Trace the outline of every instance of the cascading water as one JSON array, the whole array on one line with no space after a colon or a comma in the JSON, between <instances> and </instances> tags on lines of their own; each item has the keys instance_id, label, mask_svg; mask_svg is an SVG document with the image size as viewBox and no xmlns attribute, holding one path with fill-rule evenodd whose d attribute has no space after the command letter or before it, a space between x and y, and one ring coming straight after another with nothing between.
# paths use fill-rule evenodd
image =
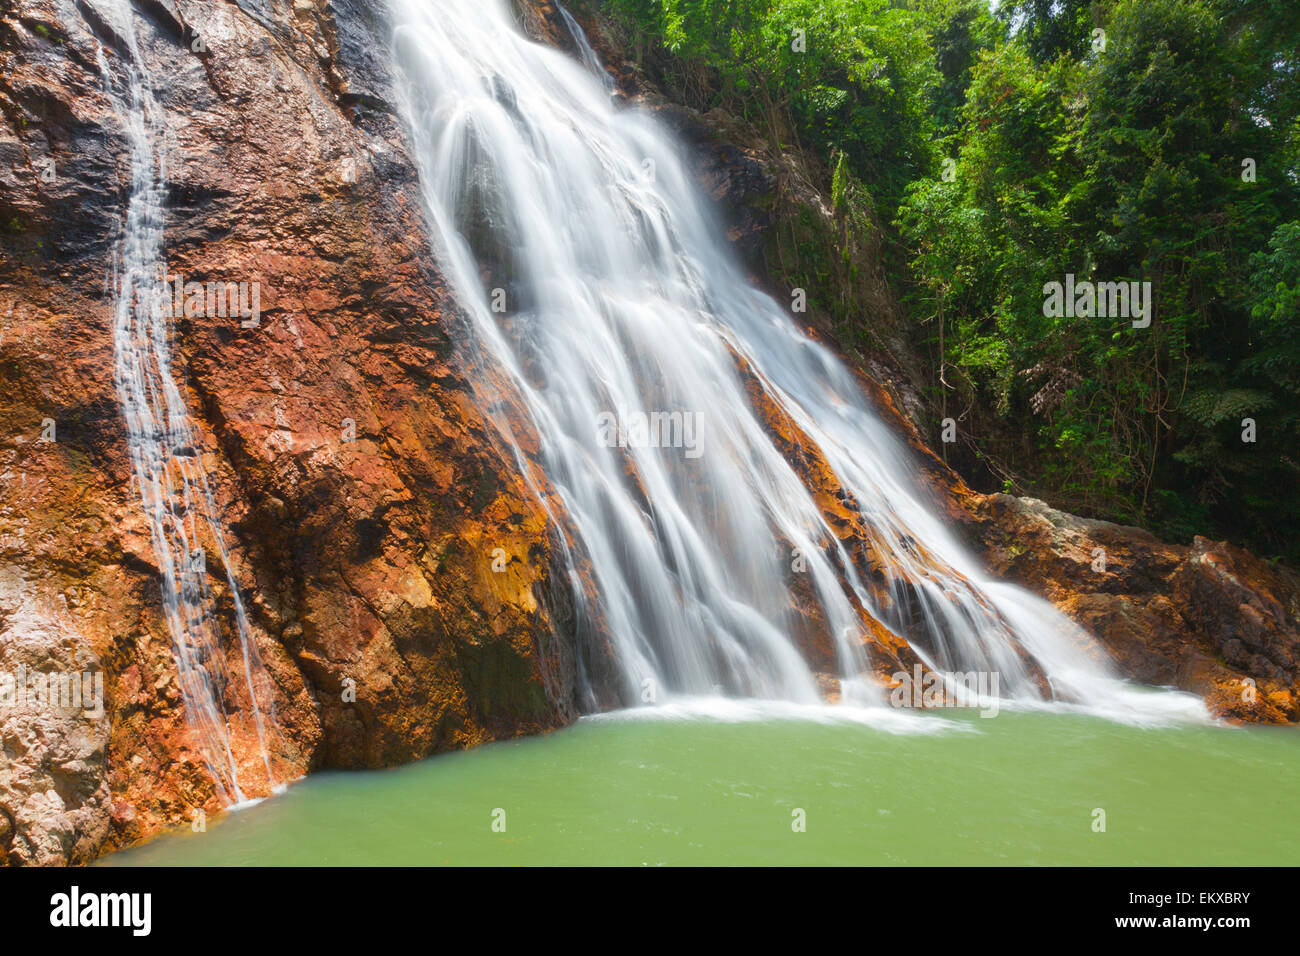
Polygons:
<instances>
[{"instance_id":1,"label":"cascading water","mask_svg":"<svg viewBox=\"0 0 1300 956\"><path fill-rule=\"evenodd\" d=\"M1020 589L990 580L924 504L907 454L872 410L851 374L828 350L808 339L777 303L745 282L664 129L642 112L618 109L589 69L519 33L503 0L395 0L394 52L402 104L422 176L436 255L470 321L470 365L504 372L541 438L540 461L533 463L503 412L493 417L525 476L540 465L563 502L558 518L589 570L591 587L575 587L577 604L601 622L620 659L623 703L637 703L651 686L657 701L725 695L812 704L821 700L814 676L797 647L793 575L803 572L835 649L845 703L879 704L883 696L864 649L864 615L904 639L933 670L996 672L1001 696L1027 706L1046 705L1045 697L1131 720L1204 715L1201 703L1185 695L1142 692L1115 679L1095 643L1048 604ZM851 554L772 435L748 389L783 414L832 473L865 527L863 551ZM795 548L807 570L792 571Z\"/></svg>"},{"instance_id":2,"label":"cascading water","mask_svg":"<svg viewBox=\"0 0 1300 956\"><path fill-rule=\"evenodd\" d=\"M605 69L603 64L593 48L581 27L566 8L557 4L557 8L578 50L581 61L590 72L599 79L603 87L609 92L613 92L615 87L613 79Z\"/></svg>"},{"instance_id":3,"label":"cascading water","mask_svg":"<svg viewBox=\"0 0 1300 956\"><path fill-rule=\"evenodd\" d=\"M209 543L222 562L232 603L248 701L240 716L251 714L268 790L276 786L267 747L267 722L258 696L270 698L256 685L266 679L223 539L213 498L197 449L184 400L172 374L169 343L172 299L165 279L164 242L166 175L165 114L154 97L136 36L130 0L97 0L97 8L128 48L121 57L110 58L101 46L98 63L130 149L131 190L112 283L116 297L114 318L115 384L127 430L133 473L161 573L162 602L170 634L187 718L195 730L209 771L224 804L244 803L226 698L236 692L221 644L221 633L208 583L203 545Z\"/></svg>"}]
</instances>

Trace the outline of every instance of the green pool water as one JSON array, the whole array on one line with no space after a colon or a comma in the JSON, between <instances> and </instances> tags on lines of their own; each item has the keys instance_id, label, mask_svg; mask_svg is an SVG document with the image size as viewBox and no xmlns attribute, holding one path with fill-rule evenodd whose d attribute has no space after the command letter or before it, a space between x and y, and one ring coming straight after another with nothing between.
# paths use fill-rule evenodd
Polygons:
<instances>
[{"instance_id":1,"label":"green pool water","mask_svg":"<svg viewBox=\"0 0 1300 956\"><path fill-rule=\"evenodd\" d=\"M915 717L938 732L895 733L869 726L782 719L745 721L597 718L548 736L494 744L388 771L322 773L296 783L280 796L209 822L206 833L181 832L102 860L104 865L781 864L1300 864L1300 734L1290 728L1138 728L1077 715L1003 712L994 719ZM1105 832L1094 832L1095 809L1105 810ZM807 829L796 832L797 809L803 811Z\"/></svg>"}]
</instances>

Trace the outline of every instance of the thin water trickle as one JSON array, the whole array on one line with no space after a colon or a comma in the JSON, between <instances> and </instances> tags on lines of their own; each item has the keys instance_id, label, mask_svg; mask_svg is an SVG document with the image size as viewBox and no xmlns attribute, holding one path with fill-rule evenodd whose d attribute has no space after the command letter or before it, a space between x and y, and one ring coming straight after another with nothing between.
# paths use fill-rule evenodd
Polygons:
<instances>
[{"instance_id":1,"label":"thin water trickle","mask_svg":"<svg viewBox=\"0 0 1300 956\"><path fill-rule=\"evenodd\" d=\"M557 4L556 7L565 23L568 30L578 49L581 61L587 68L601 83L607 92L613 92L615 88L614 80L605 68L598 55L593 48L585 33L575 19L563 5Z\"/></svg>"},{"instance_id":2,"label":"thin water trickle","mask_svg":"<svg viewBox=\"0 0 1300 956\"><path fill-rule=\"evenodd\" d=\"M127 432L133 471L132 489L138 491L161 574L162 597L187 717L194 729L222 803L239 805L247 799L232 742L228 697L235 696L243 716L251 715L266 777L254 783L271 789L275 784L267 746L270 707L258 701L267 697L264 670L234 576L208 480L198 456L186 406L171 366L171 294L165 280L164 230L167 171L166 117L155 97L136 36L134 12L129 0L95 0L96 8L129 47L121 57L99 48L99 67L129 147L131 181L122 238L117 251L112 289L116 298L113 325L116 388ZM231 677L208 578L205 544L219 557L231 599L243 674ZM231 688L234 678L243 678L244 688Z\"/></svg>"},{"instance_id":3,"label":"thin water trickle","mask_svg":"<svg viewBox=\"0 0 1300 956\"><path fill-rule=\"evenodd\" d=\"M576 589L575 605L603 627L619 656L622 704L716 695L816 704L822 697L795 634L815 626L833 643L845 703L872 707L884 699L865 650L865 618L908 640L924 662L939 671L996 672L1002 697L1036 707L1044 674L1056 698L1122 719L1204 718L1204 705L1187 695L1142 692L1116 679L1092 640L1043 600L988 577L926 503L908 453L872 409L847 367L801 332L785 308L746 282L668 133L647 113L614 105L580 26L565 14L585 63L523 37L502 0L395 0L394 54L401 102L422 176L436 257L468 319L467 360L484 392L484 403L525 477L543 471L564 506L553 515L572 541L573 580L589 567L593 587ZM864 527L862 549L850 548L830 524L797 466L774 440L760 407L779 410L834 477ZM541 440L540 458L531 458L494 390L504 374ZM802 616L794 576L803 574L817 616Z\"/></svg>"}]
</instances>

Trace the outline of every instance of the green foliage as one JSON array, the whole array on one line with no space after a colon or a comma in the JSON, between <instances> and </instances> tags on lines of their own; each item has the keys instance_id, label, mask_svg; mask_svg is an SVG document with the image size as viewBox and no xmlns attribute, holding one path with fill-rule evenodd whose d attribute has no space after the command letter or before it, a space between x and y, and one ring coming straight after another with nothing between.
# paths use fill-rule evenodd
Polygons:
<instances>
[{"instance_id":1,"label":"green foliage","mask_svg":"<svg viewBox=\"0 0 1300 956\"><path fill-rule=\"evenodd\" d=\"M1300 232L1275 223L1297 211L1296 90L1263 80L1275 69L1294 76L1297 50L1262 41L1266 6L1198 0L1121 0L1108 4L1015 4L1008 19L1023 21L1008 44L982 57L973 71L961 117L956 182L919 181L910 185L897 222L912 252L911 301L922 316L946 312L944 359L957 370L966 399L1001 416L984 437L987 450L1028 476L1025 483L1076 507L1185 534L1194 519L1273 553L1300 554L1278 529L1278 509L1295 518L1300 508L1277 493L1296 434L1295 276ZM1066 273L1096 281L1150 281L1157 301L1151 327L1138 330L1122 319L1044 317L1043 283L1064 280ZM1106 30L1106 50L1095 52L1087 41L1094 22ZM1256 441L1243 440L1245 418L1257 420ZM1242 177L1247 157L1259 172L1254 182Z\"/></svg>"},{"instance_id":2,"label":"green foliage","mask_svg":"<svg viewBox=\"0 0 1300 956\"><path fill-rule=\"evenodd\" d=\"M981 39L966 42L955 28L948 40L950 78L941 73L929 41L934 19L919 8L904 7L885 0L608 0L607 7L640 38L650 34L680 61L706 69L715 80L705 106L723 105L756 121L779 146L795 139L829 157L835 150L843 153L850 169L862 181L871 183L876 211L890 218L907 182L932 171L936 160L931 111L942 89L952 98L975 44L991 41L998 28L987 14L976 16L978 1L944 3L973 24Z\"/></svg>"},{"instance_id":3,"label":"green foliage","mask_svg":"<svg viewBox=\"0 0 1300 956\"><path fill-rule=\"evenodd\" d=\"M1062 55L1076 60L1081 59L1090 47L1090 36L1103 5L1092 0L1012 0L998 6L998 17L1016 28L1021 45L1039 63L1051 62Z\"/></svg>"},{"instance_id":4,"label":"green foliage","mask_svg":"<svg viewBox=\"0 0 1300 956\"><path fill-rule=\"evenodd\" d=\"M659 74L695 94L701 107L720 105L748 116L779 146L809 149L824 163L839 235L831 242L791 225L787 270L842 289L833 309L843 325L862 304L850 253L887 222L878 257L909 310L911 345L933 369L924 389L938 408L960 407L977 448L965 464L975 471L998 464L982 484L1039 494L1086 513L1146 524L1173 536L1206 533L1232 537L1268 554L1300 558L1300 545L1285 530L1300 517L1300 498L1293 496L1300 418L1300 5L1290 0L1007 0L993 16L981 0L605 0L643 48L661 50ZM1149 327L1135 328L1127 317L1044 316L1044 284L1076 280L1150 282L1155 302Z\"/></svg>"}]
</instances>

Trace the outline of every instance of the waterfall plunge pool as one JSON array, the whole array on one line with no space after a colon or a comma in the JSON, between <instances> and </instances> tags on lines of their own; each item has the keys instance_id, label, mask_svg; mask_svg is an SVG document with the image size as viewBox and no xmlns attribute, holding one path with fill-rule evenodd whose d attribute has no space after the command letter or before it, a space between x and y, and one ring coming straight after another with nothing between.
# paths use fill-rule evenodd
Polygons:
<instances>
[{"instance_id":1,"label":"waterfall plunge pool","mask_svg":"<svg viewBox=\"0 0 1300 956\"><path fill-rule=\"evenodd\" d=\"M662 718L635 711L592 718L545 736L495 743L390 770L316 773L263 803L209 821L205 833L181 832L102 859L100 865L968 865L1294 865L1300 861L1300 739L1291 728L1189 726L1142 728L1078 714L1003 712L994 720L960 709L937 717L884 713L885 724L769 717L733 711L732 719ZM1098 809L1105 812L1105 832L1094 831Z\"/></svg>"}]
</instances>

